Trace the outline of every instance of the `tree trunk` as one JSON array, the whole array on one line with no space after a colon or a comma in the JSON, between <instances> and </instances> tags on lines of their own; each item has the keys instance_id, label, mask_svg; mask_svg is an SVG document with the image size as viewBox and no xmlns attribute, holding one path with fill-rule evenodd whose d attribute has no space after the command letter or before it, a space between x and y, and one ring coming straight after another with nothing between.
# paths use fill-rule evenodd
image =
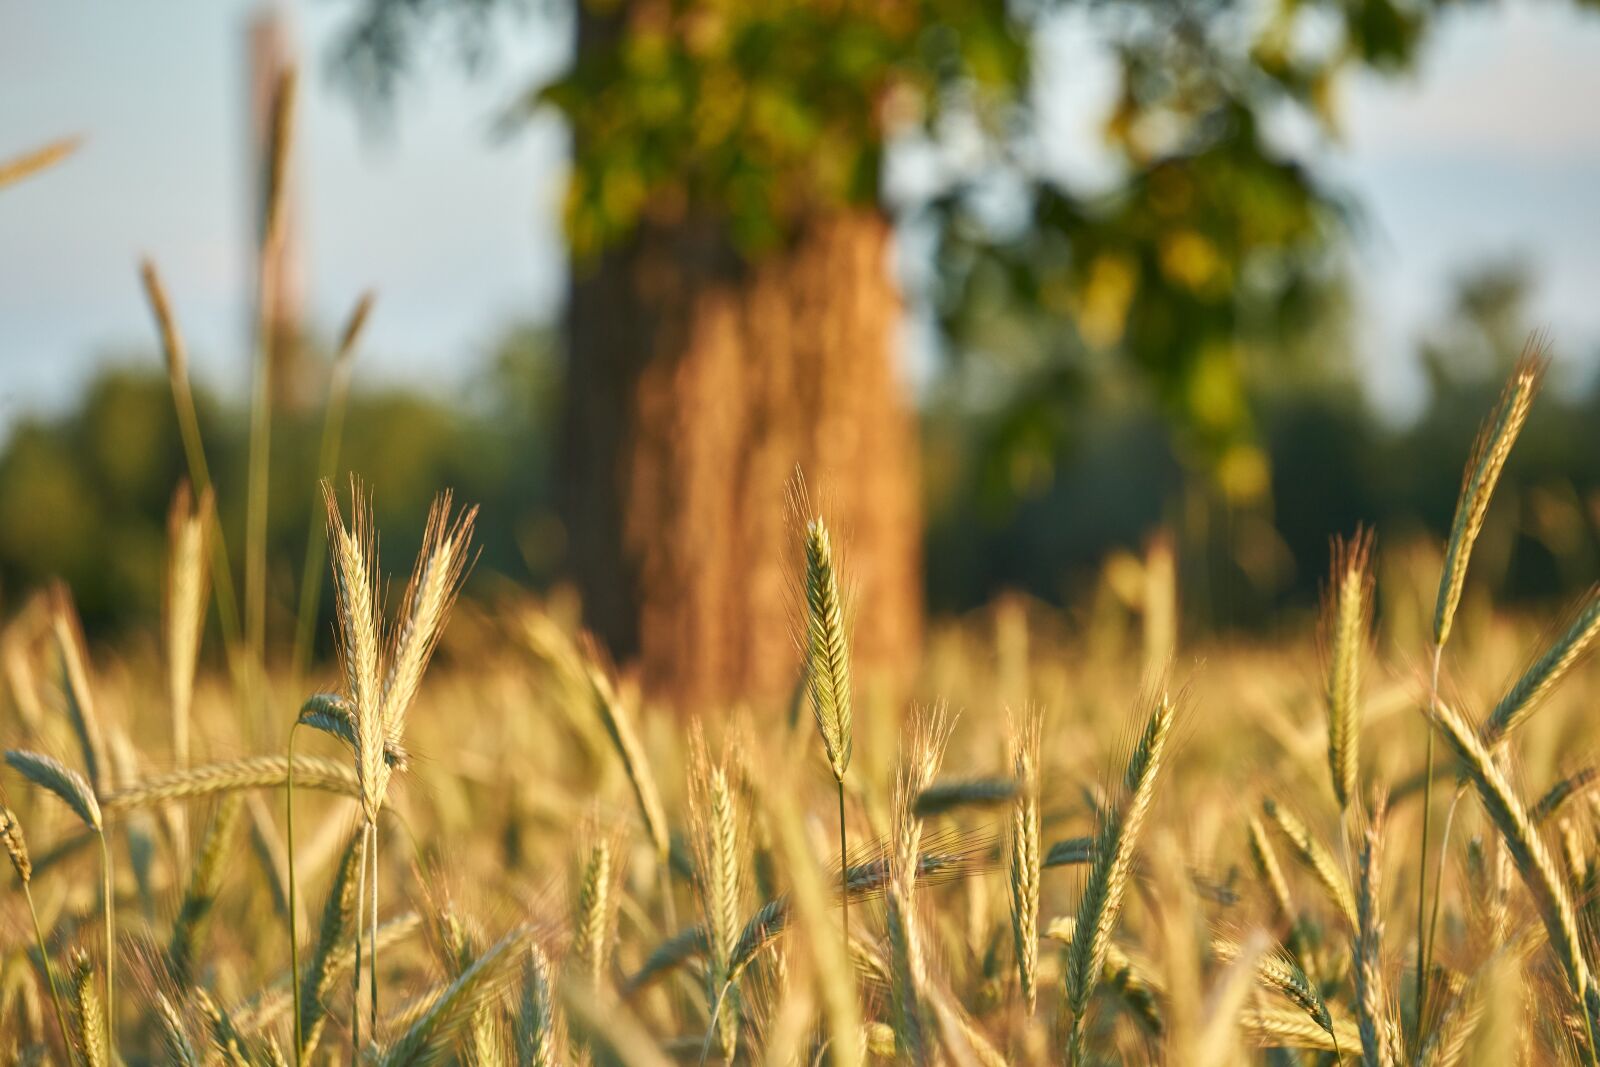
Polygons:
<instances>
[{"instance_id":1,"label":"tree trunk","mask_svg":"<svg viewBox=\"0 0 1600 1067\"><path fill-rule=\"evenodd\" d=\"M807 221L789 246L748 262L731 248L713 224L644 227L631 241L576 269L569 315L570 346L564 504L572 571L584 598L586 623L622 662L637 661L647 692L686 709L744 698L769 698L789 692L797 678L798 534L786 513L785 492L796 468L803 470L814 501L844 547L844 576L855 591L855 656L862 679L883 671L902 678L919 644L921 603L919 490L913 426L893 363L901 306L888 265L889 227L875 210L836 211Z\"/></svg>"}]
</instances>

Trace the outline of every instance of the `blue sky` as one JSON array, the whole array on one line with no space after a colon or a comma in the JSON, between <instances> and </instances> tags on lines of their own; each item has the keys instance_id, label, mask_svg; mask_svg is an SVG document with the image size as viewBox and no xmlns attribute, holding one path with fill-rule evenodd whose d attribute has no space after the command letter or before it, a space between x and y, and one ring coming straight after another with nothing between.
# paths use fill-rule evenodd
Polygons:
<instances>
[{"instance_id":1,"label":"blue sky","mask_svg":"<svg viewBox=\"0 0 1600 1067\"><path fill-rule=\"evenodd\" d=\"M176 0L142 4L0 0L0 157L71 132L88 138L75 159L0 196L0 433L23 411L65 406L99 364L152 344L134 268L145 253L161 264L195 353L196 373L227 389L242 386L249 233L244 139L244 28L253 5L243 0ZM1558 2L1456 8L1433 35L1419 72L1400 80L1352 78L1343 90L1346 137L1330 164L1365 206L1367 226L1356 251L1366 323L1361 356L1370 390L1387 409L1402 414L1419 399L1410 340L1443 307L1454 274L1475 263L1515 255L1533 266L1538 283L1535 313L1570 359L1587 359L1600 345L1600 114L1600 18ZM507 141L491 135L497 112L528 80L560 63L562 33L539 18L507 27L495 66L472 81L462 77L441 41L391 130L374 130L327 72L328 49L347 5L325 2L288 4L307 59L299 165L309 257L312 320L330 332L362 288L376 287L380 300L360 362L363 381L424 381L441 388L465 388L499 328L514 317L554 313L563 284L558 214L565 142L558 125L542 121ZM1045 55L1044 84L1065 162L1090 158L1094 106L1103 91L1092 57L1069 26L1053 36Z\"/></svg>"}]
</instances>

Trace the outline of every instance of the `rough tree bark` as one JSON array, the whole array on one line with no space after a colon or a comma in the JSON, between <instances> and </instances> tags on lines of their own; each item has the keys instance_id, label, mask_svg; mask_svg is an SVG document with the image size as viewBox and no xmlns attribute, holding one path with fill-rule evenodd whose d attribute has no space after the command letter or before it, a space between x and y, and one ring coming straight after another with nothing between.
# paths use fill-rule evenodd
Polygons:
<instances>
[{"instance_id":1,"label":"rough tree bark","mask_svg":"<svg viewBox=\"0 0 1600 1067\"><path fill-rule=\"evenodd\" d=\"M785 519L785 489L798 464L842 542L856 598L855 654L862 674L904 672L919 643L921 606L919 494L914 429L892 359L902 307L888 266L889 228L877 211L838 210L807 220L788 247L750 261L733 251L713 223L647 227L575 273L568 320L571 358L565 433L564 506L572 571L585 600L585 620L621 661L638 661L647 692L685 708L785 693L795 684L796 534Z\"/></svg>"}]
</instances>

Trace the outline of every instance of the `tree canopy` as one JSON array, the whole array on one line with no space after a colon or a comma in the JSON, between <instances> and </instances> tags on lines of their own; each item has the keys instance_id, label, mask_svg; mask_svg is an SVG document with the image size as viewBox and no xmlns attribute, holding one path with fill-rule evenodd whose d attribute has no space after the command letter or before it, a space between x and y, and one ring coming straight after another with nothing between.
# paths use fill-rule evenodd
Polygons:
<instances>
[{"instance_id":1,"label":"tree canopy","mask_svg":"<svg viewBox=\"0 0 1600 1067\"><path fill-rule=\"evenodd\" d=\"M1230 497L1251 499L1268 485L1248 383L1251 366L1311 315L1339 276L1338 249L1349 205L1318 173L1316 158L1338 134L1336 80L1350 67L1397 72L1410 67L1438 5L1400 0L1066 3L969 0L779 0L755 5L719 0L592 0L540 13L548 22L599 26L560 78L532 88L513 118L553 107L573 129L573 164L566 206L566 230L578 261L646 226L702 219L723 226L751 255L776 245L820 211L883 201L886 160L899 147L920 145L941 160L932 195L893 208L934 233L935 262L926 298L951 361L982 354L1002 365L994 470L1016 470L1006 454L1054 437L1098 367L1128 373L1157 400L1187 458L1210 471ZM1048 166L1036 68L1044 33L1061 20L1078 20L1113 62L1115 91L1101 128L1115 176L1091 189L1070 183ZM341 50L342 68L381 97L393 97L424 38L446 24L461 33L474 54L494 47L495 17L510 0L361 0L353 9Z\"/></svg>"}]
</instances>

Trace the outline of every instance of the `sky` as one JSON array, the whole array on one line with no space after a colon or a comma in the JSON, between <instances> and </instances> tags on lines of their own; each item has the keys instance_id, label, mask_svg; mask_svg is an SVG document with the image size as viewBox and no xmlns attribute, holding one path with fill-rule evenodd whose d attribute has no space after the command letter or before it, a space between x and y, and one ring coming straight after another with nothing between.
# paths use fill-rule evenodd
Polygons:
<instances>
[{"instance_id":1,"label":"sky","mask_svg":"<svg viewBox=\"0 0 1600 1067\"><path fill-rule=\"evenodd\" d=\"M191 347L196 376L224 389L244 384L251 233L247 175L244 41L251 0L172 0L142 4L0 0L0 158L69 133L86 138L75 158L0 195L0 436L24 413L68 407L98 366L153 353L151 326L136 279L137 260L150 254L162 268ZM1360 355L1368 390L1381 407L1401 418L1423 400L1412 355L1415 336L1444 311L1455 276L1475 264L1516 257L1535 271L1534 313L1568 359L1591 359L1600 348L1600 273L1600 114L1600 18L1563 2L1459 6L1441 20L1418 70L1401 79L1354 76L1343 87L1344 138L1327 163L1362 206L1365 220L1354 252L1364 315ZM465 390L510 320L557 315L565 280L559 218L566 140L557 122L541 119L509 137L496 134L496 119L526 84L560 67L566 30L539 18L504 25L493 66L468 78L445 42L436 42L391 124L373 123L330 72L330 53L349 4L321 0L285 4L305 57L297 170L308 256L309 312L314 327L331 334L361 290L376 288L379 300L360 359L360 381ZM1066 24L1051 33L1042 54L1040 92L1064 169L1092 158L1093 116L1106 87L1082 31Z\"/></svg>"}]
</instances>

